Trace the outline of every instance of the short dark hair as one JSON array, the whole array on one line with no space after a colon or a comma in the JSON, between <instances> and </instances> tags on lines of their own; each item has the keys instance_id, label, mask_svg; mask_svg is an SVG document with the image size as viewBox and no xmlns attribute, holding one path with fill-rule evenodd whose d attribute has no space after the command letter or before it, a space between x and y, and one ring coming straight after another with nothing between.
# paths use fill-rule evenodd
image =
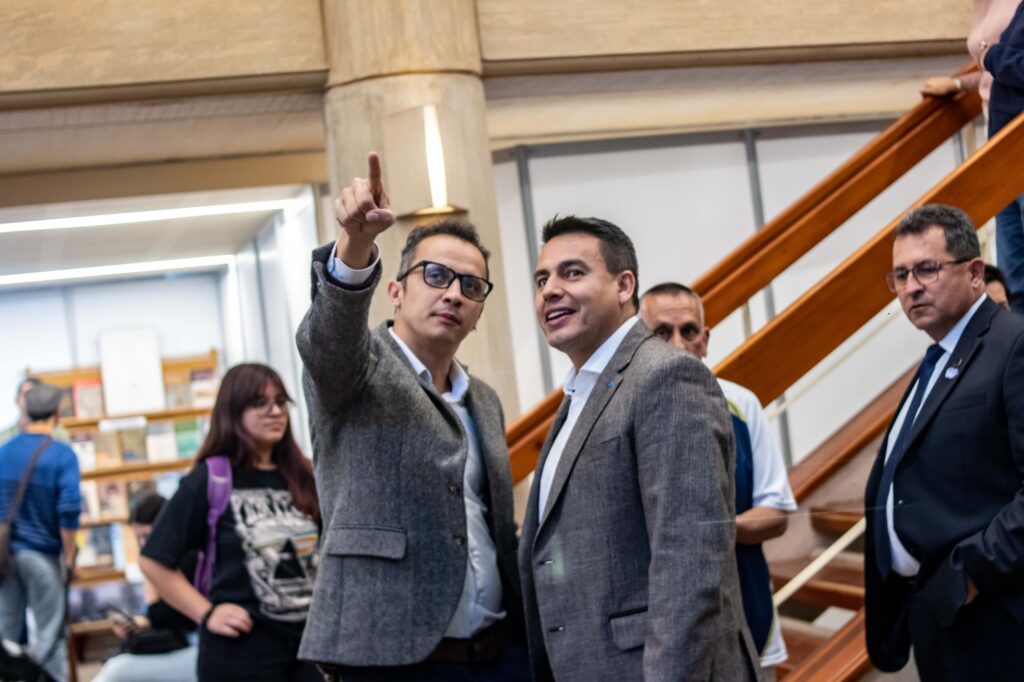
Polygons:
<instances>
[{"instance_id":1,"label":"short dark hair","mask_svg":"<svg viewBox=\"0 0 1024 682\"><path fill-rule=\"evenodd\" d=\"M151 493L138 501L134 508L131 512L129 520L129 524L148 525L152 525L156 519L166 502L165 498L156 493Z\"/></svg>"},{"instance_id":2,"label":"short dark hair","mask_svg":"<svg viewBox=\"0 0 1024 682\"><path fill-rule=\"evenodd\" d=\"M985 285L995 282L1000 283L1009 296L1010 292L1004 273L997 267L991 264L986 263L984 267L984 273L983 277Z\"/></svg>"},{"instance_id":3,"label":"short dark hair","mask_svg":"<svg viewBox=\"0 0 1024 682\"><path fill-rule=\"evenodd\" d=\"M910 211L900 222L895 230L894 239L907 235L920 235L934 226L940 227L944 231L947 252L955 259L972 259L981 257L980 245L976 229L969 216L957 207L939 204L926 204Z\"/></svg>"},{"instance_id":4,"label":"short dark hair","mask_svg":"<svg viewBox=\"0 0 1024 682\"><path fill-rule=\"evenodd\" d=\"M675 282L664 282L651 287L643 294L641 298L645 298L654 295L688 295L698 299L699 295L693 289L683 284Z\"/></svg>"},{"instance_id":5,"label":"short dark hair","mask_svg":"<svg viewBox=\"0 0 1024 682\"><path fill-rule=\"evenodd\" d=\"M622 229L610 222L595 217L579 217L571 215L559 218L556 214L542 229L542 242L546 243L559 236L575 233L589 234L600 241L601 253L609 273L616 275L627 270L633 272L636 282L632 302L635 310L639 311L639 285L638 262L634 246L631 240Z\"/></svg>"},{"instance_id":6,"label":"short dark hair","mask_svg":"<svg viewBox=\"0 0 1024 682\"><path fill-rule=\"evenodd\" d=\"M648 298L650 296L677 296L684 295L689 296L696 302L702 325L704 321L704 308L701 296L689 286L676 282L664 282L651 287L641 296L641 300Z\"/></svg>"},{"instance_id":7,"label":"short dark hair","mask_svg":"<svg viewBox=\"0 0 1024 682\"><path fill-rule=\"evenodd\" d=\"M414 265L413 260L417 246L423 241L431 237L442 235L454 237L472 245L481 253L485 262L485 275L489 276L489 263L490 252L481 244L477 230L473 225L467 222L450 220L437 222L415 228L409 235L402 249L398 272L399 276Z\"/></svg>"}]
</instances>

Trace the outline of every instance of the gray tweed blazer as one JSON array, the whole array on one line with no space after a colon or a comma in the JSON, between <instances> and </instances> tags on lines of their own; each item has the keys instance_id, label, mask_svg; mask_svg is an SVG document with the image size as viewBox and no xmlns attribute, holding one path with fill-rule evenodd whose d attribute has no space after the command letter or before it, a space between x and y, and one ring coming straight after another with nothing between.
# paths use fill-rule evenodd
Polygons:
<instances>
[{"instance_id":1,"label":"gray tweed blazer","mask_svg":"<svg viewBox=\"0 0 1024 682\"><path fill-rule=\"evenodd\" d=\"M556 679L560 682L720 680L753 680L758 660L744 621L735 557L734 492L734 438L727 406L715 379L699 360L656 340L640 321L628 333L595 386L566 445L552 483L546 517L538 508L538 487L544 462L568 409L564 402L542 451L526 511L519 558L534 679L539 682Z\"/></svg>"},{"instance_id":2,"label":"gray tweed blazer","mask_svg":"<svg viewBox=\"0 0 1024 682\"><path fill-rule=\"evenodd\" d=\"M371 333L367 326L371 295L381 276L380 266L364 289L347 289L332 282L325 273L330 246L313 251L312 304L297 332L297 345L304 364L303 386L310 413L316 479L323 519L321 553L313 600L298 656L312 662L356 666L391 666L422 662L442 639L463 590L467 560L467 529L462 489L468 450L467 438L458 416L430 385L418 378L384 323ZM487 476L488 524L496 546L506 611L514 632L522 632L522 608L517 569L511 478L502 411L496 392L474 376L465 402L477 428Z\"/></svg>"}]
</instances>

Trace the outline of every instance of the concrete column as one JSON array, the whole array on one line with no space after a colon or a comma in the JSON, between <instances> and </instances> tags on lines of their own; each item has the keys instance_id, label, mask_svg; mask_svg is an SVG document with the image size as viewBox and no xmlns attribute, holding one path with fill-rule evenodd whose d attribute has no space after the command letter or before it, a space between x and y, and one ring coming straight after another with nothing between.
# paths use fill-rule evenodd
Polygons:
<instances>
[{"instance_id":1,"label":"concrete column","mask_svg":"<svg viewBox=\"0 0 1024 682\"><path fill-rule=\"evenodd\" d=\"M382 121L388 115L424 105L443 106L447 115L455 116L460 135L459 159L446 158L448 164L458 163L465 178L464 194L453 200L468 213L462 217L476 225L485 246L491 251L490 278L497 287L488 299L478 329L467 338L459 353L460 360L498 392L510 420L518 414L518 404L492 167L486 123L475 0L322 0L330 70L325 101L327 149L331 188L335 195L356 176L365 176L367 152L385 150ZM403 218L380 239L385 278L395 277L402 243L418 221ZM421 164L422 147L396 153L392 144L383 160L386 183L389 169L406 163ZM382 287L371 310L371 325L389 317L391 311ZM326 234L323 240L333 239L337 234ZM393 199L397 189L389 187Z\"/></svg>"}]
</instances>

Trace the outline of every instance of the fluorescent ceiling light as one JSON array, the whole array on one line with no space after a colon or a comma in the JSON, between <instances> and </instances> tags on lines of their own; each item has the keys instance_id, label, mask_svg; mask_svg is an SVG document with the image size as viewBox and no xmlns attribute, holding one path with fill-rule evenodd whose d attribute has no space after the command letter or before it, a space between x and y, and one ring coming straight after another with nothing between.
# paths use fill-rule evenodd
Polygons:
<instances>
[{"instance_id":1,"label":"fluorescent ceiling light","mask_svg":"<svg viewBox=\"0 0 1024 682\"><path fill-rule=\"evenodd\" d=\"M150 210L99 215L95 215L0 223L0 234L9 233L111 226L198 217L284 210L292 206L296 199L274 200Z\"/></svg>"},{"instance_id":2,"label":"fluorescent ceiling light","mask_svg":"<svg viewBox=\"0 0 1024 682\"><path fill-rule=\"evenodd\" d=\"M120 264L77 268L9 275L0 275L0 287L7 287L55 283L64 281L114 277L152 273L163 273L214 269L227 266L234 262L234 255L222 255Z\"/></svg>"}]
</instances>

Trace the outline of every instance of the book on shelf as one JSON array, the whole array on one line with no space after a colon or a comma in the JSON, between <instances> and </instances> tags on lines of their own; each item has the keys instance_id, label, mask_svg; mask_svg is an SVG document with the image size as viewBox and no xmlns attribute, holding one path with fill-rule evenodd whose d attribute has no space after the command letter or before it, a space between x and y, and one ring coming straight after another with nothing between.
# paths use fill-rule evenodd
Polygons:
<instances>
[{"instance_id":1,"label":"book on shelf","mask_svg":"<svg viewBox=\"0 0 1024 682\"><path fill-rule=\"evenodd\" d=\"M96 468L96 451L91 432L82 432L71 433L71 446L77 457L80 471L87 471Z\"/></svg>"},{"instance_id":2,"label":"book on shelf","mask_svg":"<svg viewBox=\"0 0 1024 682\"><path fill-rule=\"evenodd\" d=\"M219 383L215 369L196 369L191 371L190 376L190 382L191 404L194 407L212 407L215 401Z\"/></svg>"},{"instance_id":3,"label":"book on shelf","mask_svg":"<svg viewBox=\"0 0 1024 682\"><path fill-rule=\"evenodd\" d=\"M177 455L179 459L188 459L193 457L200 446L204 437L203 426L199 418L191 418L187 419L179 419L174 422L174 431Z\"/></svg>"},{"instance_id":4,"label":"book on shelf","mask_svg":"<svg viewBox=\"0 0 1024 682\"><path fill-rule=\"evenodd\" d=\"M83 569L96 569L100 568L123 569L124 561L123 526L117 523L83 528L79 530L76 537L76 543L78 547L76 566Z\"/></svg>"},{"instance_id":5,"label":"book on shelf","mask_svg":"<svg viewBox=\"0 0 1024 682\"><path fill-rule=\"evenodd\" d=\"M170 500L176 492L181 480L184 475L182 472L168 472L154 476L153 481L155 485L156 492L167 500Z\"/></svg>"},{"instance_id":6,"label":"book on shelf","mask_svg":"<svg viewBox=\"0 0 1024 682\"><path fill-rule=\"evenodd\" d=\"M145 612L144 589L142 582L131 582L117 581L88 586L74 586L69 589L68 598L68 612L70 620L76 623L102 620L106 619L106 611L113 606L130 614Z\"/></svg>"},{"instance_id":7,"label":"book on shelf","mask_svg":"<svg viewBox=\"0 0 1024 682\"><path fill-rule=\"evenodd\" d=\"M123 461L120 448L120 441L116 431L98 431L93 433L93 439L95 458L95 466L98 468L115 467L121 465Z\"/></svg>"},{"instance_id":8,"label":"book on shelf","mask_svg":"<svg viewBox=\"0 0 1024 682\"><path fill-rule=\"evenodd\" d=\"M166 395L166 403L168 409L181 408L187 408L192 406L191 383L167 383L165 387Z\"/></svg>"},{"instance_id":9,"label":"book on shelf","mask_svg":"<svg viewBox=\"0 0 1024 682\"><path fill-rule=\"evenodd\" d=\"M122 481L97 481L99 512L99 518L123 518L128 516L128 501L126 483Z\"/></svg>"},{"instance_id":10,"label":"book on shelf","mask_svg":"<svg viewBox=\"0 0 1024 682\"><path fill-rule=\"evenodd\" d=\"M73 393L74 415L78 418L101 418L104 414L104 409L101 383L99 379L75 381L72 387Z\"/></svg>"},{"instance_id":11,"label":"book on shelf","mask_svg":"<svg viewBox=\"0 0 1024 682\"><path fill-rule=\"evenodd\" d=\"M157 493L157 488L155 480L137 480L128 482L127 487L128 513L130 518L139 503L146 498Z\"/></svg>"},{"instance_id":12,"label":"book on shelf","mask_svg":"<svg viewBox=\"0 0 1024 682\"><path fill-rule=\"evenodd\" d=\"M175 434L174 423L169 421L162 421L158 422L150 422L147 426L145 445L149 462L155 462L172 461L178 458L177 445Z\"/></svg>"},{"instance_id":13,"label":"book on shelf","mask_svg":"<svg viewBox=\"0 0 1024 682\"><path fill-rule=\"evenodd\" d=\"M82 481L80 485L81 497L81 520L87 522L97 521L101 519L98 488L96 481Z\"/></svg>"},{"instance_id":14,"label":"book on shelf","mask_svg":"<svg viewBox=\"0 0 1024 682\"><path fill-rule=\"evenodd\" d=\"M74 398L73 387L60 387L61 395L59 406L59 417L64 418L72 418L76 416Z\"/></svg>"},{"instance_id":15,"label":"book on shelf","mask_svg":"<svg viewBox=\"0 0 1024 682\"><path fill-rule=\"evenodd\" d=\"M123 429L116 432L118 437L119 445L122 455L123 462L136 462L147 461L147 428L133 428L131 429Z\"/></svg>"}]
</instances>

